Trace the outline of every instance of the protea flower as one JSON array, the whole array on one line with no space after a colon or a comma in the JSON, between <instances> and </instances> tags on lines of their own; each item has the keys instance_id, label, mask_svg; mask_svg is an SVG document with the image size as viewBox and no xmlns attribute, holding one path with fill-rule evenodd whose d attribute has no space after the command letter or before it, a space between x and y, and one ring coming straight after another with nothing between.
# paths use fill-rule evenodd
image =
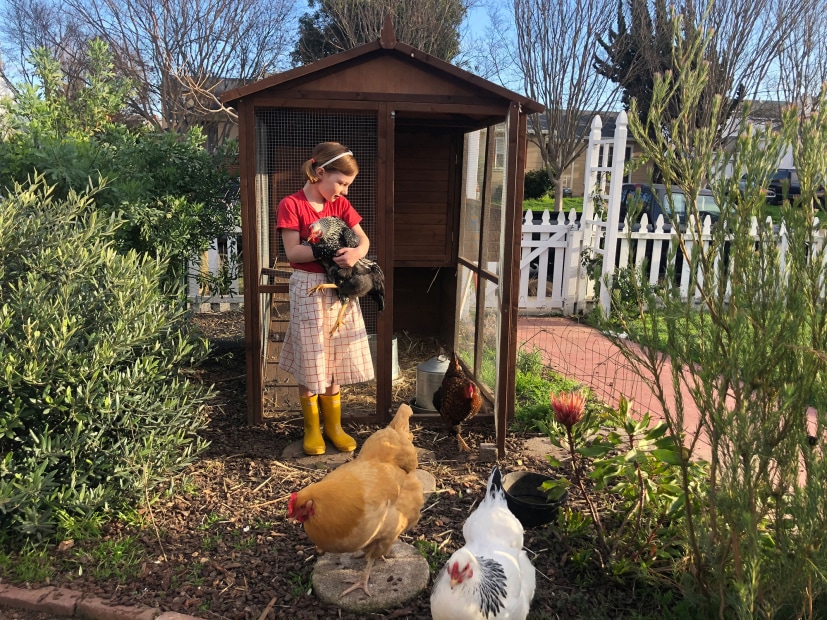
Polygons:
<instances>
[{"instance_id":1,"label":"protea flower","mask_svg":"<svg viewBox=\"0 0 827 620\"><path fill-rule=\"evenodd\" d=\"M561 392L557 393L551 392L550 395L551 406L554 412L557 421L570 431L574 425L580 421L583 415L585 404L585 397L579 392Z\"/></svg>"}]
</instances>

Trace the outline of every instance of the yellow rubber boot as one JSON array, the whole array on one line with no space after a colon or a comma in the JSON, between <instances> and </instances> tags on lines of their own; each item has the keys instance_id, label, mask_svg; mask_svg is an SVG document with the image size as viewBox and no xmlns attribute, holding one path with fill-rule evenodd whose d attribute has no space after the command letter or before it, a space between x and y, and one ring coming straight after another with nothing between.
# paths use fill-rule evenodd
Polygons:
<instances>
[{"instance_id":1,"label":"yellow rubber boot","mask_svg":"<svg viewBox=\"0 0 827 620\"><path fill-rule=\"evenodd\" d=\"M324 454L326 450L325 443L320 430L318 395L314 395L310 397L300 397L304 421L304 433L303 446L304 452L308 455L317 455Z\"/></svg>"},{"instance_id":2,"label":"yellow rubber boot","mask_svg":"<svg viewBox=\"0 0 827 620\"><path fill-rule=\"evenodd\" d=\"M340 393L330 396L322 395L318 395L323 421L324 433L333 443L340 452L350 452L355 450L356 446L356 441L350 436L345 433L341 425L341 404Z\"/></svg>"}]
</instances>

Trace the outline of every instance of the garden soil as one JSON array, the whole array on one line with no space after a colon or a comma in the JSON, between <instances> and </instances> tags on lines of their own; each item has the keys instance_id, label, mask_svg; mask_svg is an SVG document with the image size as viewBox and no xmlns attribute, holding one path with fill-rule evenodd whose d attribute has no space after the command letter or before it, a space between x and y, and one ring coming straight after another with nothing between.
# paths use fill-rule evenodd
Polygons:
<instances>
[{"instance_id":1,"label":"garden soil","mask_svg":"<svg viewBox=\"0 0 827 620\"><path fill-rule=\"evenodd\" d=\"M85 571L65 569L58 551L51 560L54 572L48 584L89 593L122 605L143 605L215 620L351 618L429 618L430 585L416 598L398 608L367 615L349 613L321 602L311 589L311 574L318 557L301 526L286 519L288 495L324 475L325 470L292 463L280 458L285 447L302 438L301 417L294 412L270 418L257 427L247 425L242 313L196 314L196 322L207 337L219 343L207 363L195 372L194 379L215 387L216 395L209 404L209 423L202 433L210 446L187 471L161 490L160 498L142 510L143 525L116 520L105 527L105 538L133 537L139 550L131 571L106 576L99 571L93 542L76 541L73 550L88 549ZM420 465L436 477L436 490L427 500L419 523L401 539L423 551L431 566L431 583L449 555L463 544L461 525L482 497L492 463L480 460L479 444L495 442L493 424L475 420L463 426L463 434L473 451L463 455L438 421L421 424L413 418L414 443L434 456ZM537 587L529 618L556 619L657 617L657 607L635 583L611 578L592 566L572 561L572 547L554 524L526 531L525 544L537 572ZM535 433L510 431L506 440L507 454L499 463L506 472L525 469L554 474L545 457L547 441ZM45 620L50 616L0 609L0 619ZM573 489L566 509L585 512L584 505ZM360 444L375 428L349 426Z\"/></svg>"}]
</instances>

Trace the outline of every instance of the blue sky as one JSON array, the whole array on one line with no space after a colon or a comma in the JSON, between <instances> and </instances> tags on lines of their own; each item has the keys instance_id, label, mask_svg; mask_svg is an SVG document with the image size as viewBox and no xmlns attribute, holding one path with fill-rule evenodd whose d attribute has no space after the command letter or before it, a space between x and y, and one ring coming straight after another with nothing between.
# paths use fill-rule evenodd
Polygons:
<instances>
[{"instance_id":1,"label":"blue sky","mask_svg":"<svg viewBox=\"0 0 827 620\"><path fill-rule=\"evenodd\" d=\"M469 28L475 37L481 36L485 33L485 29L490 23L486 6L479 6L473 8L469 11L467 20L469 25Z\"/></svg>"}]
</instances>

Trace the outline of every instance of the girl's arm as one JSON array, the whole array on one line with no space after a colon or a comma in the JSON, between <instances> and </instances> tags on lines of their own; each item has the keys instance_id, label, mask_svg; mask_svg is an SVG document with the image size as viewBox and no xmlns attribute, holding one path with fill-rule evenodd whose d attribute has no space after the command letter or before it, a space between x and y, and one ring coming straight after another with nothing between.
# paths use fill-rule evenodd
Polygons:
<instances>
[{"instance_id":1,"label":"girl's arm","mask_svg":"<svg viewBox=\"0 0 827 620\"><path fill-rule=\"evenodd\" d=\"M334 261L339 267L348 268L353 267L359 260L367 255L370 244L370 241L359 223L351 228L357 235L360 241L356 248L342 248L334 259Z\"/></svg>"},{"instance_id":2,"label":"girl's arm","mask_svg":"<svg viewBox=\"0 0 827 620\"><path fill-rule=\"evenodd\" d=\"M298 263L303 263L315 261L312 250L309 246L301 245L301 240L299 231L290 229L282 229L282 240L284 247L286 256L289 262Z\"/></svg>"}]
</instances>

